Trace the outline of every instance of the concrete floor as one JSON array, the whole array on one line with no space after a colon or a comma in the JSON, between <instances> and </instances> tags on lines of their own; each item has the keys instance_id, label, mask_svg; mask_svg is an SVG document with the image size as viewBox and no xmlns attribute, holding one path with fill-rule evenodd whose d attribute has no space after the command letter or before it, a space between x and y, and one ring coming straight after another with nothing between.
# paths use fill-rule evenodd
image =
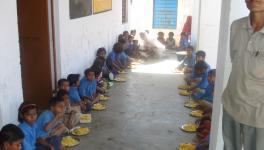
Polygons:
<instances>
[{"instance_id":1,"label":"concrete floor","mask_svg":"<svg viewBox=\"0 0 264 150\"><path fill-rule=\"evenodd\" d=\"M81 144L77 147L71 149L77 150L176 150L179 143L186 142L191 142L194 137L194 134L184 133L179 128L182 124L195 121L195 119L189 116L190 110L183 106L187 98L179 96L178 93L177 86L183 83L182 75L164 74L136 73L132 72L126 75L128 80L126 83L115 83L114 87L111 88L109 94L112 98L106 103L107 107L107 110L99 112L93 112L92 117L92 123L88 125L91 129L91 133L87 136L81 138Z\"/></svg>"}]
</instances>

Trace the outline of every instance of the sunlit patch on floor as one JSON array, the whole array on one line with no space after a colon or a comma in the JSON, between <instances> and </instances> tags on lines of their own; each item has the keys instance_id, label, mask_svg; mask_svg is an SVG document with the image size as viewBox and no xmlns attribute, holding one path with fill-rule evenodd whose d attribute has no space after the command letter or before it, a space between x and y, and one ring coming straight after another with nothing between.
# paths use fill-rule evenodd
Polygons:
<instances>
[{"instance_id":1,"label":"sunlit patch on floor","mask_svg":"<svg viewBox=\"0 0 264 150\"><path fill-rule=\"evenodd\" d=\"M145 64L137 65L135 69L132 69L132 72L142 73L159 74L183 74L181 73L175 72L175 68L179 65L179 62L176 60L163 60L165 61L156 62L158 63L149 64Z\"/></svg>"}]
</instances>

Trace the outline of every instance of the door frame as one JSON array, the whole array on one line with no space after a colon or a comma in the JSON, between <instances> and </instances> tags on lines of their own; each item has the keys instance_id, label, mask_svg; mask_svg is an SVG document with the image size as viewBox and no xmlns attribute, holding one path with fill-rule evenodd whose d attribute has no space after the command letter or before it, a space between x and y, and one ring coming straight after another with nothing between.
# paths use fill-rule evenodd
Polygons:
<instances>
[{"instance_id":1,"label":"door frame","mask_svg":"<svg viewBox=\"0 0 264 150\"><path fill-rule=\"evenodd\" d=\"M56 91L57 87L57 82L61 77L61 67L60 43L59 23L59 5L57 0L47 0L48 6L48 13L49 19L48 17L49 27L50 46L50 49L51 72L52 78L52 88L54 92Z\"/></svg>"}]
</instances>

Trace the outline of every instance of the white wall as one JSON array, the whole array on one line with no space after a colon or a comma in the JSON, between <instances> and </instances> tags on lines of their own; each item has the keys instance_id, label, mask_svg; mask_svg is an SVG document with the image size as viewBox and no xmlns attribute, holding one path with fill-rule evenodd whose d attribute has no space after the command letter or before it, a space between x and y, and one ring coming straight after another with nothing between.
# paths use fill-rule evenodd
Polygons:
<instances>
[{"instance_id":1,"label":"white wall","mask_svg":"<svg viewBox=\"0 0 264 150\"><path fill-rule=\"evenodd\" d=\"M177 24L177 29L173 30L161 30L159 29L153 30L152 26L153 24L153 0L133 0L133 2L131 8L131 28L137 29L138 31L142 31L147 30L152 31L156 33L160 31L162 31L166 33L170 31L174 31L176 35L179 35L181 32L184 24L187 18L187 16L192 15L193 11L193 5L195 0L178 0L178 5Z\"/></svg>"},{"instance_id":2,"label":"white wall","mask_svg":"<svg viewBox=\"0 0 264 150\"><path fill-rule=\"evenodd\" d=\"M0 127L7 123L16 123L18 106L19 106L23 99L22 92L21 76L20 63L20 58L18 40L17 12L16 0L1 0L0 11L1 28L0 29L0 67L1 71L0 76Z\"/></svg>"},{"instance_id":3,"label":"white wall","mask_svg":"<svg viewBox=\"0 0 264 150\"><path fill-rule=\"evenodd\" d=\"M210 64L212 68L216 68L217 53L216 53L218 49L219 29L220 25L221 5L221 0L200 0L200 4L199 5L197 1L194 9L195 13L194 18L194 24L197 27L192 27L197 31L194 31L195 36L192 41L198 50L204 50L207 54L207 56L206 61ZM195 22L199 22L199 24L196 24Z\"/></svg>"},{"instance_id":4,"label":"white wall","mask_svg":"<svg viewBox=\"0 0 264 150\"><path fill-rule=\"evenodd\" d=\"M96 50L100 47L104 47L108 50L111 50L113 45L117 38L118 34L122 33L124 30L129 28L128 24L122 25L122 0L113 0L113 6L111 11L106 12L72 20L69 19L69 1L64 0L60 0L56 3L58 10L54 10L59 21L57 26L59 36L56 37L57 41L59 40L59 44L60 62L61 66L60 73L62 77L66 76L70 73L79 73L83 74L84 69L88 68L92 63L95 57ZM130 0L128 2L130 6Z\"/></svg>"},{"instance_id":5,"label":"white wall","mask_svg":"<svg viewBox=\"0 0 264 150\"><path fill-rule=\"evenodd\" d=\"M222 12L220 28L219 43L218 57L217 64L217 75L215 91L214 109L213 116L212 131L213 135L211 139L210 148L212 150L221 150L223 149L222 128L222 112L221 99L222 93L227 83L231 69L231 64L229 54L229 40L230 26L233 21L237 19L248 15L248 11L244 2L245 1L237 0L231 0L231 2L229 1L223 1L222 8Z\"/></svg>"}]
</instances>

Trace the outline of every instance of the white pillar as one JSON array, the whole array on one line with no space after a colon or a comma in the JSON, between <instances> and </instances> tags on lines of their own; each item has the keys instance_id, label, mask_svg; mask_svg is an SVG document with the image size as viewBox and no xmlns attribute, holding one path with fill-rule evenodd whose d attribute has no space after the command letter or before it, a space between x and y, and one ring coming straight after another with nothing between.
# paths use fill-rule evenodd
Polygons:
<instances>
[{"instance_id":1,"label":"white pillar","mask_svg":"<svg viewBox=\"0 0 264 150\"><path fill-rule=\"evenodd\" d=\"M210 150L222 150L223 148L222 129L222 110L221 99L222 93L227 83L231 69L231 66L229 54L229 40L230 26L232 22L238 18L245 17L248 13L248 11L245 6L244 1L240 0L223 0L222 3L221 17L220 28L219 32L220 31L218 44L217 69L217 74L214 99L213 117L211 133Z\"/></svg>"}]
</instances>

